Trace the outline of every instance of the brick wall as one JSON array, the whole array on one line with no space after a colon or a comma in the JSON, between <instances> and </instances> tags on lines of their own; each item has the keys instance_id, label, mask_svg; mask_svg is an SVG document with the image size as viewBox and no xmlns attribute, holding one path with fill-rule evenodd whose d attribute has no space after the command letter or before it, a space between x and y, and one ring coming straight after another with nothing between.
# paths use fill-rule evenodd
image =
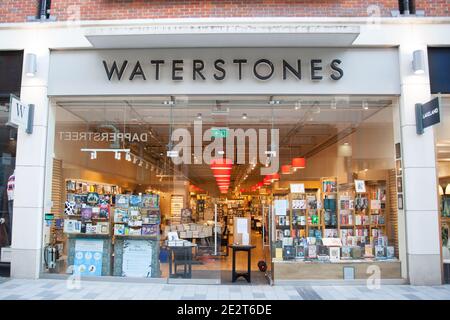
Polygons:
<instances>
[{"instance_id":1,"label":"brick wall","mask_svg":"<svg viewBox=\"0 0 450 320\"><path fill-rule=\"evenodd\" d=\"M317 17L330 16L334 17L367 16L367 7L376 4L379 8L380 16L390 16L391 10L396 10L398 6L398 0L384 0L380 1L368 0L263 0L159 0L52 0L52 15L60 20L76 19L78 11L82 20L129 19L158 18L173 18L220 17L303 17L312 16ZM26 21L26 17L36 15L38 0L0 0L0 22L17 22ZM416 10L424 10L426 16L449 16L450 0L416 0Z\"/></svg>"},{"instance_id":2,"label":"brick wall","mask_svg":"<svg viewBox=\"0 0 450 320\"><path fill-rule=\"evenodd\" d=\"M27 16L36 16L38 9L38 1L34 0L0 0L0 23L9 22L19 22L26 21Z\"/></svg>"}]
</instances>

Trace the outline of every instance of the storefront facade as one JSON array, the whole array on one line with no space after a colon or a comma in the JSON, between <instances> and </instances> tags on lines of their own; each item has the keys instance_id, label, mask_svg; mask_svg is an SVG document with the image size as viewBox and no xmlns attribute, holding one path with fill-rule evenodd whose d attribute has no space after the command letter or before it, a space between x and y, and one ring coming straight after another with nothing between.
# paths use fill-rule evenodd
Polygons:
<instances>
[{"instance_id":1,"label":"storefront facade","mask_svg":"<svg viewBox=\"0 0 450 320\"><path fill-rule=\"evenodd\" d=\"M94 24L41 26L34 30L23 27L1 30L6 51L20 33L25 53L34 53L38 59L35 77L23 77L21 99L37 106L32 135L19 130L18 141L11 268L11 276L33 278L47 275L44 259L46 246L53 241L56 215L60 214L67 199L55 198L55 163L61 161L61 188L93 183L109 190L115 187L158 198L160 211L172 210L164 198L178 194L217 195L216 180L207 180L194 166L199 165L194 140L189 165L168 163L174 159L163 151L172 151L181 146L163 136L156 150L162 161L153 163L142 148L150 145L139 128L155 128L152 134L173 136L175 130L186 129L195 136L195 121L201 120L205 130L213 128L280 130L280 140L271 140L254 164L249 157L239 164L260 169L259 177L245 183L246 171L232 172L234 194L261 199L261 184L266 174L280 173L280 177L267 184L268 198L261 202L269 210L272 223L281 224L276 202L285 198L289 201L291 223L294 216L293 199L292 184L301 184L312 193L317 193L318 209L327 210L325 203L334 198L338 208L336 228L320 227L320 238L367 238L363 243L380 238L378 246L392 251L391 260L371 260L358 264L354 262L305 264L286 261L283 247L291 245L282 238L296 238L291 235L278 237L276 227L267 228L272 251L269 263L274 284L300 280L323 279L343 279L343 266L353 266L355 279L366 279L375 272L369 266L376 266L381 273L381 280L401 280L416 284L439 284L442 280L442 271L434 129L429 127L422 136L416 135L414 104L431 99L428 68L421 74L415 74L412 65L413 51L422 50L426 62L428 46L447 45L445 36L449 21L428 19L419 23L413 17L407 24L390 19L375 26L353 19L314 24L315 30L303 19L261 19L256 22L239 19L226 23L197 20L184 40L180 42L186 23L178 21L133 26L118 22L105 26ZM366 199L375 211L365 214L354 213L352 219L384 215L383 220L364 223L346 220L346 200ZM299 157L306 158L307 165L304 171L283 175L282 166ZM308 128L316 132L293 143L283 132L284 127L291 129L295 139ZM275 162L267 159L267 151L278 151L277 167L274 172L263 172ZM110 270L96 276L124 276L123 263L119 272L112 260ZM76 242L65 239L68 263L76 250ZM113 251L115 256L124 255L126 246L115 239ZM186 176L163 185L168 168L179 170L168 175ZM228 120L224 121L217 106L228 106L230 111ZM159 267L150 272L152 278L166 279ZM106 253L112 237L98 237ZM42 42L32 41L36 33L48 35L49 40ZM152 248L153 261L158 260L160 246L155 244ZM365 181L366 191L357 190L355 181ZM405 37L412 29L418 35L413 41ZM335 229L337 236L325 236L326 229ZM231 39L226 47L213 39ZM99 128L115 127L108 136ZM163 41L159 34L163 28L168 35ZM321 148L301 149L309 144ZM336 197L329 195L337 186ZM200 150L208 143L201 141ZM135 141L137 150L129 146ZM323 274L315 279L311 274Z\"/></svg>"}]
</instances>

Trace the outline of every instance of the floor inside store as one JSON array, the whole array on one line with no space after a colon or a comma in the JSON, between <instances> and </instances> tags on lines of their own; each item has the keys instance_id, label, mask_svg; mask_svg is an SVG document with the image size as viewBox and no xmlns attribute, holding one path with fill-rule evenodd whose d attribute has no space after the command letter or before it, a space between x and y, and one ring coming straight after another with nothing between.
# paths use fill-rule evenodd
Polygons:
<instances>
[{"instance_id":1,"label":"floor inside store","mask_svg":"<svg viewBox=\"0 0 450 320\"><path fill-rule=\"evenodd\" d=\"M223 254L217 257L209 255L193 257L195 261L192 267L192 280L200 279L199 280L205 279L212 280L220 279L221 284L232 284L232 250L228 249L228 256L225 255L225 246L223 246L221 253ZM258 266L258 262L264 259L264 255L262 241L262 235L260 231L251 230L251 244L256 246L251 252L251 277L253 285L265 285L268 283L264 273L259 270ZM247 270L247 252L236 252L236 272L242 272ZM168 278L169 274L169 264L166 262L161 264L161 278ZM242 285L248 283L245 279L241 277L234 283ZM233 238L230 234L229 243L233 243ZM179 267L178 271L180 272L183 268Z\"/></svg>"}]
</instances>

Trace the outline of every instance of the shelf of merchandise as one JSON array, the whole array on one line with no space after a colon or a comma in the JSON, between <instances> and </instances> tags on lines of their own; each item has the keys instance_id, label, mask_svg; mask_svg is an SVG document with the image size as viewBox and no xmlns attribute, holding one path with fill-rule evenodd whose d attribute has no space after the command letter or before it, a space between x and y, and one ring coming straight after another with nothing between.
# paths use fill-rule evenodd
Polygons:
<instances>
[{"instance_id":1,"label":"shelf of merchandise","mask_svg":"<svg viewBox=\"0 0 450 320\"><path fill-rule=\"evenodd\" d=\"M338 199L337 178L335 177L326 177L321 179L321 187L319 191L321 204L322 205L320 210L321 214L322 234L324 238L327 230L335 230L337 233L336 237L339 237L339 222L338 203ZM325 199L331 198L329 197L334 197L335 207L335 211L334 213L336 221L335 225L325 223L326 210L325 205ZM334 191L325 191L324 186L326 181L334 182L336 186ZM331 215L330 218L331 220Z\"/></svg>"},{"instance_id":2,"label":"shelf of merchandise","mask_svg":"<svg viewBox=\"0 0 450 320\"><path fill-rule=\"evenodd\" d=\"M381 235L386 237L387 233L388 216L386 213L386 208L388 208L387 197L387 189L385 181L378 181L376 182L370 182L367 187L368 197L369 195L369 219L373 219L370 217L378 215L383 217L384 223L380 224L370 222L369 233L370 243L373 247L375 245L372 233L374 229L381 230ZM375 209L371 207L371 200L376 200L380 201L380 209L377 208Z\"/></svg>"}]
</instances>

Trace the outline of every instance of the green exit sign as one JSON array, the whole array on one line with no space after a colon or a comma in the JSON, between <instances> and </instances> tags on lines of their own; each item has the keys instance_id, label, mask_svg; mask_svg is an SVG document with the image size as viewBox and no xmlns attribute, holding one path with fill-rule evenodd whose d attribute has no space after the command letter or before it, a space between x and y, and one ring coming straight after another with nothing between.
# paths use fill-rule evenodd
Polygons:
<instances>
[{"instance_id":1,"label":"green exit sign","mask_svg":"<svg viewBox=\"0 0 450 320\"><path fill-rule=\"evenodd\" d=\"M216 127L211 129L212 137L217 138L227 138L228 136L229 129L224 127L222 128L218 128Z\"/></svg>"}]
</instances>

